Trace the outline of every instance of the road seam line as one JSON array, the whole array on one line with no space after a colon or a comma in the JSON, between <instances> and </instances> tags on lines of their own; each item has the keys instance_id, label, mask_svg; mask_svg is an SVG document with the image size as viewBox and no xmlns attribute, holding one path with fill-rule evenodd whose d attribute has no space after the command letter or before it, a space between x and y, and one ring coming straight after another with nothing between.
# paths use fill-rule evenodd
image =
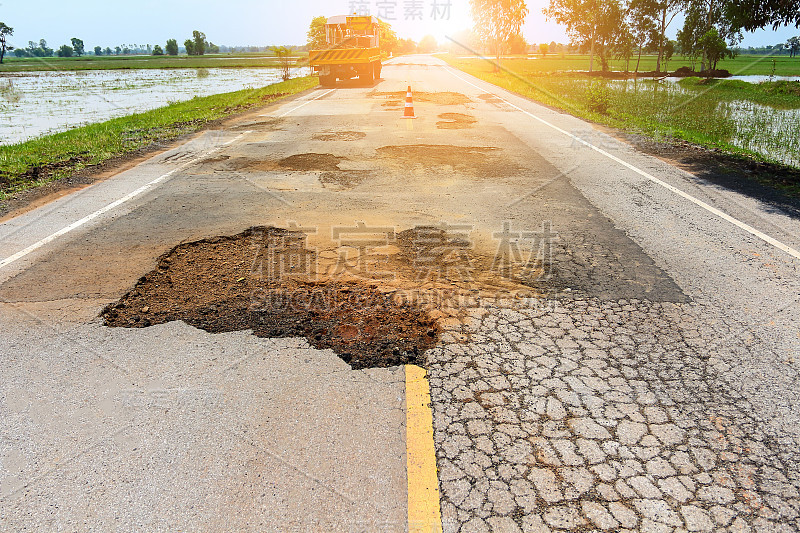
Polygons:
<instances>
[{"instance_id":1,"label":"road seam line","mask_svg":"<svg viewBox=\"0 0 800 533\"><path fill-rule=\"evenodd\" d=\"M322 94L315 97L307 100L300 105L282 114L277 116L267 114L259 116L265 117L282 118L291 113L314 101L315 101L331 93L336 90L335 88L327 91Z\"/></svg>"},{"instance_id":2,"label":"road seam line","mask_svg":"<svg viewBox=\"0 0 800 533\"><path fill-rule=\"evenodd\" d=\"M455 77L485 93L491 95L545 125L561 133L601 154L653 182L680 196L720 218L736 226L750 234L800 260L800 251L789 246L745 223L677 188L659 179L645 171L613 155L583 139L570 133L522 108L483 88L458 75L449 66L448 71Z\"/></svg>"},{"instance_id":3,"label":"road seam line","mask_svg":"<svg viewBox=\"0 0 800 533\"><path fill-rule=\"evenodd\" d=\"M247 131L234 138L180 165L174 169L168 172L117 200L50 235L42 239L22 250L0 261L0 270L64 235L78 228L149 190L179 171L205 157L226 146L235 142L251 132Z\"/></svg>"},{"instance_id":4,"label":"road seam line","mask_svg":"<svg viewBox=\"0 0 800 533\"><path fill-rule=\"evenodd\" d=\"M407 472L408 500L408 532L442 533L439 488L434 444L430 392L425 370L415 365L405 365Z\"/></svg>"}]
</instances>

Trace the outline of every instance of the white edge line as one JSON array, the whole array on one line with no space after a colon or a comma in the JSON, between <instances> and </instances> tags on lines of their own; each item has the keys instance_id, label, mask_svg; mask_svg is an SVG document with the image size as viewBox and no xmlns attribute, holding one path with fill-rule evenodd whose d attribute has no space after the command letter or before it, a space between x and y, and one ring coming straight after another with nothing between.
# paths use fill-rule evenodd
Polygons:
<instances>
[{"instance_id":1,"label":"white edge line","mask_svg":"<svg viewBox=\"0 0 800 533\"><path fill-rule=\"evenodd\" d=\"M246 131L233 139L205 152L133 191L121 198L82 218L20 251L0 261L0 270L64 235L82 226L96 218L125 203L154 187L175 173L218 150L240 139L251 132Z\"/></svg>"},{"instance_id":2,"label":"white edge line","mask_svg":"<svg viewBox=\"0 0 800 533\"><path fill-rule=\"evenodd\" d=\"M572 134L533 114L456 74L451 66L446 69L455 77L479 90L496 97L505 103L547 126L573 139L655 183L684 198L722 219L734 225L756 237L800 260L800 251L793 248L769 236L747 224L738 220L718 209L669 184L579 137Z\"/></svg>"},{"instance_id":3,"label":"white edge line","mask_svg":"<svg viewBox=\"0 0 800 533\"><path fill-rule=\"evenodd\" d=\"M336 90L335 88L327 91L313 98L307 100L303 103L299 105L280 115L276 116L268 114L261 115L259 116L266 117L281 118L301 108L306 105L323 97L327 95Z\"/></svg>"}]
</instances>

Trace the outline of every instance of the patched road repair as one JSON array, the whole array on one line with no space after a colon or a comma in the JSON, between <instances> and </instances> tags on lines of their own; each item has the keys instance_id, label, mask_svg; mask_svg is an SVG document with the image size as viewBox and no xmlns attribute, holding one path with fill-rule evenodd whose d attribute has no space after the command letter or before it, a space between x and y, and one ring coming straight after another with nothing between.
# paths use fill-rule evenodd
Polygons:
<instances>
[{"instance_id":1,"label":"patched road repair","mask_svg":"<svg viewBox=\"0 0 800 533\"><path fill-rule=\"evenodd\" d=\"M708 183L598 131L591 124L522 99L450 68L430 55L388 61L375 83L320 87L238 118L131 169L0 223L0 527L5 530L485 531L796 531L800 529L799 264L800 220L750 197ZM409 84L416 118L403 118Z\"/></svg>"}]
</instances>

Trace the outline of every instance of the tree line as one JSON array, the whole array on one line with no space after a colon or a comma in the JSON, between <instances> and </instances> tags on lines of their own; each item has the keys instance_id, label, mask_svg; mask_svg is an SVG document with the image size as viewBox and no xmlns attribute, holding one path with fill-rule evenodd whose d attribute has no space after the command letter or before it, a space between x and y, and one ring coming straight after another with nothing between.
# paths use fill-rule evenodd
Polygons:
<instances>
[{"instance_id":1,"label":"tree line","mask_svg":"<svg viewBox=\"0 0 800 533\"><path fill-rule=\"evenodd\" d=\"M41 39L37 42L29 41L28 46L23 48L16 48L7 43L7 38L13 34L14 29L0 21L0 64L7 52L13 52L17 58L32 57L41 58L54 56L63 57L79 57L86 54L84 42L78 38L71 38L69 44L65 44L56 49L49 47L46 39ZM166 55L177 56L181 51L176 39L168 39L163 49L160 45L119 45L113 48L96 46L92 50L95 56L130 55L150 55L159 56ZM219 54L221 47L207 40L206 35L202 32L194 30L191 38L185 41L183 51L189 55ZM233 51L228 47L224 47L226 51Z\"/></svg>"},{"instance_id":2,"label":"tree line","mask_svg":"<svg viewBox=\"0 0 800 533\"><path fill-rule=\"evenodd\" d=\"M735 55L737 44L742 41L744 31L792 25L800 26L800 10L794 0L551 0L549 6L542 10L546 17L564 26L573 43L590 54L590 71L596 57L603 71L608 71L610 58L625 58L629 60L638 53L639 59L644 50L654 50L657 54L656 70L661 72L671 55L678 52L695 61L700 60L701 70L715 70L718 60ZM498 61L501 53L510 48L514 40L520 40L520 29L528 13L525 0L470 0L471 11L480 45L494 53ZM771 54L786 49L793 58L797 53L797 38L793 38L771 50ZM679 15L683 15L684 24L674 41L667 38L667 31Z\"/></svg>"}]
</instances>

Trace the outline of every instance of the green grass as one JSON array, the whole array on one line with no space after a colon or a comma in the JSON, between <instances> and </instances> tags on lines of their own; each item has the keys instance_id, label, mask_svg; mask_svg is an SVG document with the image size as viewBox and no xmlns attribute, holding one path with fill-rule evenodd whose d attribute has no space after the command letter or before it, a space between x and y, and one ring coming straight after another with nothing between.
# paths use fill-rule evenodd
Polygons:
<instances>
[{"instance_id":1,"label":"green grass","mask_svg":"<svg viewBox=\"0 0 800 533\"><path fill-rule=\"evenodd\" d=\"M733 75L763 75L768 76L772 74L773 60L775 61L775 76L800 76L800 58L790 58L786 55L776 56L765 56L741 55L733 59L727 59L719 62L716 68L729 70ZM579 71L586 71L589 67L589 55L566 55L562 57L557 55L549 55L543 58L536 55L529 58L521 58L504 60L504 64L508 62L521 72L527 75L543 75L556 72ZM656 55L642 55L639 72L652 71L656 69ZM667 67L671 72L682 66L692 67L692 62L688 59L681 57L675 57L668 62ZM610 65L612 71L626 71L626 62L622 60L611 60ZM633 72L637 64L635 55L628 65L629 71ZM599 62L595 60L594 69L599 70L600 66ZM699 63L694 63L695 69L699 69Z\"/></svg>"},{"instance_id":2,"label":"green grass","mask_svg":"<svg viewBox=\"0 0 800 533\"><path fill-rule=\"evenodd\" d=\"M199 130L210 121L226 117L314 87L319 83L316 75L294 79L265 87L196 98L149 111L90 125L8 146L0 146L0 201L17 192L49 182L91 165L99 164L110 159L130 153L159 141L168 141Z\"/></svg>"},{"instance_id":3,"label":"green grass","mask_svg":"<svg viewBox=\"0 0 800 533\"><path fill-rule=\"evenodd\" d=\"M536 60L512 59L502 61L505 72L495 73L487 62L479 59L443 56L451 65L484 80L532 99L595 122L657 138L672 137L755 159L800 167L800 128L795 110L800 109L800 82L768 82L756 84L733 80L702 80L688 77L677 84L647 79L637 81L609 80L583 75L542 75L542 71L530 66Z\"/></svg>"},{"instance_id":4,"label":"green grass","mask_svg":"<svg viewBox=\"0 0 800 533\"><path fill-rule=\"evenodd\" d=\"M47 58L19 58L6 56L3 63L0 67L0 72L17 72L51 70L58 71L138 69L199 68L274 68L281 65L274 57L267 53L251 55L247 54L228 54L197 56L86 56L66 58L51 57ZM298 57L291 59L293 64L304 61L303 57Z\"/></svg>"}]
</instances>

